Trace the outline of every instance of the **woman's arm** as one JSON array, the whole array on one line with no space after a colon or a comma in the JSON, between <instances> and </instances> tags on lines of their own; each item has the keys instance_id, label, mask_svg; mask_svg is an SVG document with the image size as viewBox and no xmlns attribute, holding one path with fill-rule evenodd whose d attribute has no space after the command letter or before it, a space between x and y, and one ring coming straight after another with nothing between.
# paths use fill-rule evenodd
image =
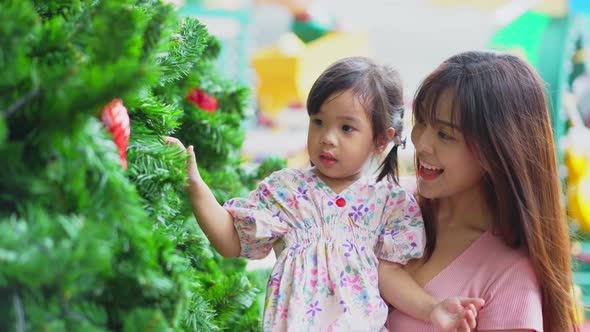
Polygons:
<instances>
[{"instance_id":1,"label":"woman's arm","mask_svg":"<svg viewBox=\"0 0 590 332\"><path fill-rule=\"evenodd\" d=\"M420 320L430 322L436 327L443 331L452 331L456 329L468 330L476 327L476 322L475 318L479 309L483 306L484 302L482 299L472 298L462 298L456 297L446 299L440 302L424 290L399 264L384 260L380 260L378 275L380 292L382 297L389 303L401 311Z\"/></svg>"},{"instance_id":2,"label":"woman's arm","mask_svg":"<svg viewBox=\"0 0 590 332\"><path fill-rule=\"evenodd\" d=\"M178 139L171 137L165 137L166 142L177 146L189 154L188 176L189 180L189 185L186 189L188 193L193 212L201 228L215 249L224 257L236 257L240 255L241 251L239 236L233 224L233 219L230 213L226 210L218 203L210 189L200 176L197 165L193 147L191 145L187 150L184 146Z\"/></svg>"}]
</instances>

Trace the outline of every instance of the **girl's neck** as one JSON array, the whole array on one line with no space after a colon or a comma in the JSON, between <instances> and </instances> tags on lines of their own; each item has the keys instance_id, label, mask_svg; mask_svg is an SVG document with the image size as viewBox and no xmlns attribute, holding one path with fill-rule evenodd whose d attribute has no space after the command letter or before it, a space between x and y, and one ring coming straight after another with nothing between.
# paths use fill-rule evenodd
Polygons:
<instances>
[{"instance_id":1,"label":"girl's neck","mask_svg":"<svg viewBox=\"0 0 590 332\"><path fill-rule=\"evenodd\" d=\"M329 177L322 173L315 167L311 171L316 174L334 193L339 194L359 179L363 175L360 172L347 177L343 177L335 178Z\"/></svg>"}]
</instances>

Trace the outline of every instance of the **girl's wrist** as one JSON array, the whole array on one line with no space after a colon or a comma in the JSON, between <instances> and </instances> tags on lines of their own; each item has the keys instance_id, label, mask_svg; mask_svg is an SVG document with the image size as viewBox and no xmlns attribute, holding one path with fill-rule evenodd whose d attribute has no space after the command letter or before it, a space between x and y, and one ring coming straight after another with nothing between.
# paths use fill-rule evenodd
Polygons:
<instances>
[{"instance_id":1,"label":"girl's wrist","mask_svg":"<svg viewBox=\"0 0 590 332\"><path fill-rule=\"evenodd\" d=\"M195 194L197 194L198 191L205 186L206 186L205 182L199 177L200 178L189 178L188 183L187 190L191 196Z\"/></svg>"},{"instance_id":2,"label":"girl's wrist","mask_svg":"<svg viewBox=\"0 0 590 332\"><path fill-rule=\"evenodd\" d=\"M439 304L438 302L433 301L429 306L427 310L428 314L428 319L431 323L436 321L436 309Z\"/></svg>"}]
</instances>

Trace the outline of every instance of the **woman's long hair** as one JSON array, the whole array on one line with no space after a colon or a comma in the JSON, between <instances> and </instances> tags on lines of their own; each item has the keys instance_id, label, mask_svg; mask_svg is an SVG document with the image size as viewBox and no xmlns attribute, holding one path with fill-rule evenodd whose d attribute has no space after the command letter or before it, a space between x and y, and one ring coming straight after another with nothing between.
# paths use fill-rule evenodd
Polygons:
<instances>
[{"instance_id":1,"label":"woman's long hair","mask_svg":"<svg viewBox=\"0 0 590 332\"><path fill-rule=\"evenodd\" d=\"M538 74L524 61L513 55L490 52L465 52L449 58L424 80L416 95L413 106L414 118L418 115L423 119L434 119L436 115L435 105L442 94L448 91L453 95L453 110L452 119L457 119L469 148L479 160L484 170L485 196L494 215L493 231L502 237L506 244L514 248L526 247L541 287L544 330L550 332L574 331L574 315L569 230L561 200L561 190L558 175L555 144L542 81ZM432 254L436 241L433 222L436 201L419 198L426 222L427 240L427 257Z\"/></svg>"}]
</instances>

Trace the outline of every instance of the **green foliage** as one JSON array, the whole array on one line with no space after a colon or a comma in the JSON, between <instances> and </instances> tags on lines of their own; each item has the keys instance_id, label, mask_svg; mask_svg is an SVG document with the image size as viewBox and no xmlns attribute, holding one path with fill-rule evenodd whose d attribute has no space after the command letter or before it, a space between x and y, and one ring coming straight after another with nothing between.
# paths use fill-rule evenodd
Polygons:
<instances>
[{"instance_id":1,"label":"green foliage","mask_svg":"<svg viewBox=\"0 0 590 332\"><path fill-rule=\"evenodd\" d=\"M257 331L259 326L260 283L253 284L242 259L225 260L213 251L194 220L182 188L186 183L186 156L163 142L162 136L171 134L195 146L204 177L220 201L246 193L254 184L254 179L279 164L265 165L259 173L246 174L241 168L239 153L244 136L241 124L249 114L247 89L218 76L213 64L221 45L196 18L178 19L171 7L154 0L80 1L40 1L6 0L0 2L0 52L0 153L3 159L0 174L0 331ZM114 98L121 98L130 113L132 134L127 152L128 170L122 169L117 147L99 119L102 108ZM220 101L217 111L209 114L186 100L186 94L197 86Z\"/></svg>"}]
</instances>

